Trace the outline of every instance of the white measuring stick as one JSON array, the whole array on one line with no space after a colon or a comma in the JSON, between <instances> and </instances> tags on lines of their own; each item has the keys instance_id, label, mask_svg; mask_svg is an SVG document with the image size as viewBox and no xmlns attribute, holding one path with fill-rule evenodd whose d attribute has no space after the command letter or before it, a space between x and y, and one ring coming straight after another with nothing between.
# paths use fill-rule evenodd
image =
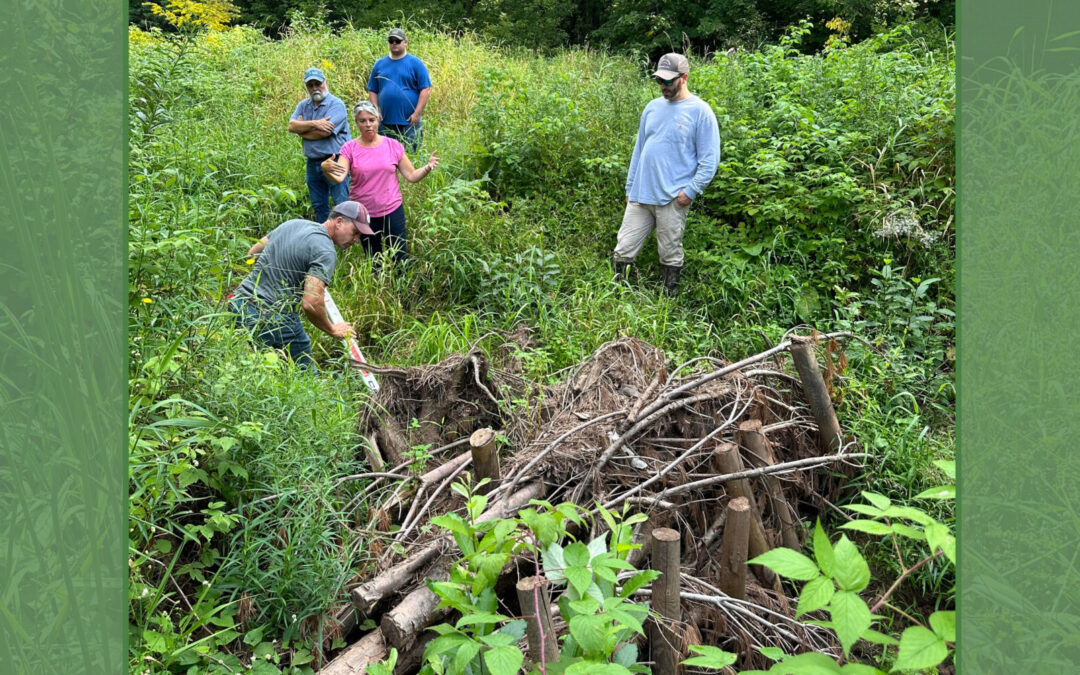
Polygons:
<instances>
[{"instance_id":1,"label":"white measuring stick","mask_svg":"<svg viewBox=\"0 0 1080 675\"><path fill-rule=\"evenodd\" d=\"M324 288L324 303L326 307L327 313L332 323L340 323L344 321L328 290ZM354 339L350 336L343 340L351 358L361 364L367 363L365 359ZM361 367L359 370L363 380L370 390L374 393L379 392L379 385L374 375Z\"/></svg>"}]
</instances>

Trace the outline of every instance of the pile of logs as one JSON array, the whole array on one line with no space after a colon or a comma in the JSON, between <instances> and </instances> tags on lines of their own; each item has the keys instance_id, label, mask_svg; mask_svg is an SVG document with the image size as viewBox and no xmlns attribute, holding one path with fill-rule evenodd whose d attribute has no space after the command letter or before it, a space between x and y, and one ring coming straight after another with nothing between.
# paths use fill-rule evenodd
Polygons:
<instances>
[{"instance_id":1,"label":"pile of logs","mask_svg":"<svg viewBox=\"0 0 1080 675\"><path fill-rule=\"evenodd\" d=\"M547 387L521 412L496 418L501 435L487 426L463 435L477 420L443 419L459 438L438 437L439 451L464 450L428 472L404 481L375 510L370 526L385 531L383 544L373 540L372 550L383 554L374 573L350 590L352 605L341 614L343 634L369 618L378 624L321 670L326 675L361 673L395 646L401 655L396 673L416 672L431 632L424 629L448 617L422 579L445 580L456 553L448 536L424 525L435 515L461 509L464 502L447 487L465 472L491 480L483 489L491 500L480 520L513 516L534 498L621 510L627 503L650 517L637 527L630 563L661 571L661 576L639 594L650 597L651 607L662 620L649 626L646 654L655 673L678 673L688 644L713 644L742 655L741 668L760 665L749 645L775 645L791 651L836 649L825 631L794 620L791 605L779 580L767 569L746 562L778 545L801 550L807 521L844 487L844 474L867 455L848 451L814 348L842 336L790 337L771 349L733 364L705 356L671 368L657 348L627 337L603 345L559 386ZM469 354L447 366L457 401L424 406L468 410L467 389L479 399L472 406L491 423L497 402L520 395L520 378L500 375L481 355ZM534 591L540 571L509 566L496 590L507 605L531 622L525 649L529 659L552 659L555 641L537 642L529 635L551 634L549 597ZM364 434L378 439L400 436L408 421L366 414ZM429 382L432 378L401 370L398 379ZM370 443L368 454L384 470L377 443ZM797 376L784 369L783 355L790 355ZM388 543L406 547L400 559ZM386 413L395 404L386 399L378 403ZM391 395L402 396L401 384Z\"/></svg>"}]
</instances>

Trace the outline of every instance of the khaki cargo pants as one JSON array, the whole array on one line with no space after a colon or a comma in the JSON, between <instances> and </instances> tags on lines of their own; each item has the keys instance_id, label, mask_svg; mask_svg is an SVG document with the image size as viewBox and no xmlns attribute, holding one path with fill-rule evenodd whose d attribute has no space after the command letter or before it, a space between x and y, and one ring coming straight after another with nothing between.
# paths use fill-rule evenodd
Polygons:
<instances>
[{"instance_id":1,"label":"khaki cargo pants","mask_svg":"<svg viewBox=\"0 0 1080 675\"><path fill-rule=\"evenodd\" d=\"M647 236L655 229L660 263L665 266L682 267L684 260L682 240L690 204L684 207L678 205L677 200L673 200L665 205L653 205L628 202L617 238L614 257L617 262L632 262L643 248Z\"/></svg>"}]
</instances>

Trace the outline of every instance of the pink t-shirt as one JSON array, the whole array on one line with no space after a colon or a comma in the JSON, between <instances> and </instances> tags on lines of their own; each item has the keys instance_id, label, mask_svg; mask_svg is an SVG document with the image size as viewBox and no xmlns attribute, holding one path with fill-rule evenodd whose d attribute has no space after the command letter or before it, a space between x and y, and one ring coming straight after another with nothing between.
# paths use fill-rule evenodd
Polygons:
<instances>
[{"instance_id":1,"label":"pink t-shirt","mask_svg":"<svg viewBox=\"0 0 1080 675\"><path fill-rule=\"evenodd\" d=\"M342 145L340 153L350 161L350 182L349 199L363 204L373 218L390 214L402 204L402 196L397 177L397 166L404 154L403 146L398 140L382 136L380 144L374 147L363 147L355 138Z\"/></svg>"}]
</instances>

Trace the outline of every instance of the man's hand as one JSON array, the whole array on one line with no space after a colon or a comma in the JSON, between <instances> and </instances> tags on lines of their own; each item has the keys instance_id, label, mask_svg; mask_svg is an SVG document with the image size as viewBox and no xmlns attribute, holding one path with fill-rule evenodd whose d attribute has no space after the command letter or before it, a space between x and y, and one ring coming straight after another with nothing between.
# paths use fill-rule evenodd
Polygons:
<instances>
[{"instance_id":1,"label":"man's hand","mask_svg":"<svg viewBox=\"0 0 1080 675\"><path fill-rule=\"evenodd\" d=\"M682 190L680 190L676 198L676 202L677 202L679 206L684 207L691 205L692 199Z\"/></svg>"},{"instance_id":2,"label":"man's hand","mask_svg":"<svg viewBox=\"0 0 1080 675\"><path fill-rule=\"evenodd\" d=\"M409 126L416 126L421 121L421 116L419 112L414 111L407 119Z\"/></svg>"},{"instance_id":3,"label":"man's hand","mask_svg":"<svg viewBox=\"0 0 1080 675\"><path fill-rule=\"evenodd\" d=\"M312 121L313 128L319 131L328 133L332 133L334 129L334 125L329 116L322 119Z\"/></svg>"},{"instance_id":4,"label":"man's hand","mask_svg":"<svg viewBox=\"0 0 1080 675\"><path fill-rule=\"evenodd\" d=\"M347 174L345 167L335 163L331 163L326 166L328 172L332 178L336 179L340 182L344 180Z\"/></svg>"},{"instance_id":5,"label":"man's hand","mask_svg":"<svg viewBox=\"0 0 1080 675\"><path fill-rule=\"evenodd\" d=\"M347 322L337 323L331 324L329 334L335 338L344 339L350 336L354 332L351 323Z\"/></svg>"}]
</instances>

